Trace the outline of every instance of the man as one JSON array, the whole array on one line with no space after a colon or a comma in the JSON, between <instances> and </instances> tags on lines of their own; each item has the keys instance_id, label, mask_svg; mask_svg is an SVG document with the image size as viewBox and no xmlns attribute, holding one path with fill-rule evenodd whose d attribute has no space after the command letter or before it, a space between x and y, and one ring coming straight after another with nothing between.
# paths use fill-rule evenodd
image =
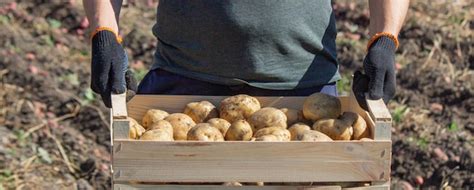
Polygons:
<instances>
[{"instance_id":1,"label":"man","mask_svg":"<svg viewBox=\"0 0 474 190\"><path fill-rule=\"evenodd\" d=\"M157 21L152 30L158 41L153 67L145 77L138 88L138 94L207 95L232 95L242 93L259 96L305 96L316 92L320 92L336 96L337 92L335 83L339 78L335 41L336 35L335 20L330 0L160 0L157 12ZM398 35L407 11L409 0L369 0L370 18L370 39L364 64L365 74L355 73L353 89L358 99L363 99L366 92L371 100L383 98L386 103L395 95L395 51L398 46ZM127 88L132 91L136 90L131 76L127 70L127 57L120 42L118 22L121 5L121 0L83 0L86 13L91 25L95 29L92 35L92 77L91 86L93 90L101 95L106 106L110 108L110 93L124 93Z\"/></svg>"}]
</instances>

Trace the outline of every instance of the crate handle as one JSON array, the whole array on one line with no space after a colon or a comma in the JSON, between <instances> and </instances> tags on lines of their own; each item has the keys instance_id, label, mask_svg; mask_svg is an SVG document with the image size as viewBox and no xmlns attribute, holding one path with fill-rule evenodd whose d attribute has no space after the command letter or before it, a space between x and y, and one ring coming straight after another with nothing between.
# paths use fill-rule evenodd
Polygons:
<instances>
[{"instance_id":1,"label":"crate handle","mask_svg":"<svg viewBox=\"0 0 474 190\"><path fill-rule=\"evenodd\" d=\"M111 100L112 106L111 110L112 116L114 119L126 119L128 115L127 113L126 100L126 93L121 93L123 94L111 94Z\"/></svg>"},{"instance_id":2,"label":"crate handle","mask_svg":"<svg viewBox=\"0 0 474 190\"><path fill-rule=\"evenodd\" d=\"M365 95L366 99L366 101L369 113L370 113L372 118L373 118L374 122L391 122L392 120L391 114L387 108L386 104L384 103L383 99L373 100L367 98L368 96L367 92Z\"/></svg>"},{"instance_id":3,"label":"crate handle","mask_svg":"<svg viewBox=\"0 0 474 190\"><path fill-rule=\"evenodd\" d=\"M365 99L367 107L368 110L367 110L375 125L374 127L373 136L374 140L391 140L391 136L392 118L390 113L386 105L383 100L384 99L373 100L369 99L368 93L365 94ZM353 90L352 92L352 88L354 76L352 76L351 85L350 96L352 100L353 101L360 107L356 99Z\"/></svg>"}]
</instances>

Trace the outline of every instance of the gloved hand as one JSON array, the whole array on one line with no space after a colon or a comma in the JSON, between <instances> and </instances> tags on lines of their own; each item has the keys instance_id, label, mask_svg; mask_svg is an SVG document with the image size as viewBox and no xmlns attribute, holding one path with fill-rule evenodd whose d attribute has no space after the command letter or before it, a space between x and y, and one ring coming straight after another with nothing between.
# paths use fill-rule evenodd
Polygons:
<instances>
[{"instance_id":1,"label":"gloved hand","mask_svg":"<svg viewBox=\"0 0 474 190\"><path fill-rule=\"evenodd\" d=\"M388 37L382 36L375 41L370 48L364 60L364 67L365 75L358 71L354 74L353 87L353 91L355 96L362 108L367 109L365 98L365 93L368 93L368 98L374 100L382 98L386 104L394 97L396 89L395 60L395 56L396 46L394 41Z\"/></svg>"},{"instance_id":2,"label":"gloved hand","mask_svg":"<svg viewBox=\"0 0 474 190\"><path fill-rule=\"evenodd\" d=\"M129 90L128 94L134 95L137 89L137 85L132 73L127 69L128 65L128 59L125 50L117 40L115 33L103 29L95 34L92 39L92 52L91 75L91 89L95 92L101 95L103 101L106 107L111 107L111 93L118 94L126 92L127 88Z\"/></svg>"}]
</instances>

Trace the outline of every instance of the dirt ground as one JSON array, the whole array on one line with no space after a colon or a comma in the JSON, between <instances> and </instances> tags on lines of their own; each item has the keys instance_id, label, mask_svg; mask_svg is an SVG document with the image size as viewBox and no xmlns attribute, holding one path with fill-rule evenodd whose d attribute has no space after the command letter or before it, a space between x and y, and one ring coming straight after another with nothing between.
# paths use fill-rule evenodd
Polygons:
<instances>
[{"instance_id":1,"label":"dirt ground","mask_svg":"<svg viewBox=\"0 0 474 190\"><path fill-rule=\"evenodd\" d=\"M0 189L110 189L110 168L108 111L90 89L90 47L86 20L80 1L43 0L2 0L0 7ZM397 57L397 95L389 105L394 119L392 134L393 146L392 175L392 188L397 189L419 188L424 189L472 189L474 181L473 145L474 121L474 76L473 15L474 3L470 1L437 1L412 2L406 23L400 35L400 46ZM342 92L349 90L350 74L361 68L368 36L367 28L369 20L366 2L336 1L334 5L339 33L337 41L339 59L343 76L337 87ZM138 79L142 78L151 64L156 41L152 36L151 29L155 15L155 1L133 1L123 10L121 25L125 45L129 54L131 66Z\"/></svg>"}]
</instances>

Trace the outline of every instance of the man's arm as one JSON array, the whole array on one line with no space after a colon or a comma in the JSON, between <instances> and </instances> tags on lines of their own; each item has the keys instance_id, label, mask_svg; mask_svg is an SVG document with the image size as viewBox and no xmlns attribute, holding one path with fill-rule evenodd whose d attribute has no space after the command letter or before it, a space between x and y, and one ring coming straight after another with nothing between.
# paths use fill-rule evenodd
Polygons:
<instances>
[{"instance_id":1,"label":"man's arm","mask_svg":"<svg viewBox=\"0 0 474 190\"><path fill-rule=\"evenodd\" d=\"M369 31L370 37L377 33L382 32L387 32L392 34L397 37L404 21L408 8L409 0L369 0L370 20Z\"/></svg>"},{"instance_id":2,"label":"man's arm","mask_svg":"<svg viewBox=\"0 0 474 190\"><path fill-rule=\"evenodd\" d=\"M118 24L119 16L122 3L122 0L83 0L84 9L87 17L90 23L92 30L94 30L99 27L108 27L114 30L118 34L119 29Z\"/></svg>"},{"instance_id":3,"label":"man's arm","mask_svg":"<svg viewBox=\"0 0 474 190\"><path fill-rule=\"evenodd\" d=\"M369 0L370 18L369 32L371 37L367 46L368 51L363 63L365 74L362 74L359 70L354 74L353 91L360 105L366 108L365 102L365 98L374 99L383 99L386 104L394 97L396 89L395 58L395 52L398 46L398 41L397 37L404 21L408 8L409 0ZM368 97L364 96L367 92Z\"/></svg>"},{"instance_id":4,"label":"man's arm","mask_svg":"<svg viewBox=\"0 0 474 190\"><path fill-rule=\"evenodd\" d=\"M133 75L128 69L128 58L124 49L121 44L121 39L118 35L119 28L118 23L122 0L83 0L83 3L85 11L92 28L93 32L91 36L92 53L91 54L91 89L95 92L101 95L103 102L107 107L111 107L111 93L118 94L127 92L127 97L132 97L136 91L136 82L134 79Z\"/></svg>"}]
</instances>

